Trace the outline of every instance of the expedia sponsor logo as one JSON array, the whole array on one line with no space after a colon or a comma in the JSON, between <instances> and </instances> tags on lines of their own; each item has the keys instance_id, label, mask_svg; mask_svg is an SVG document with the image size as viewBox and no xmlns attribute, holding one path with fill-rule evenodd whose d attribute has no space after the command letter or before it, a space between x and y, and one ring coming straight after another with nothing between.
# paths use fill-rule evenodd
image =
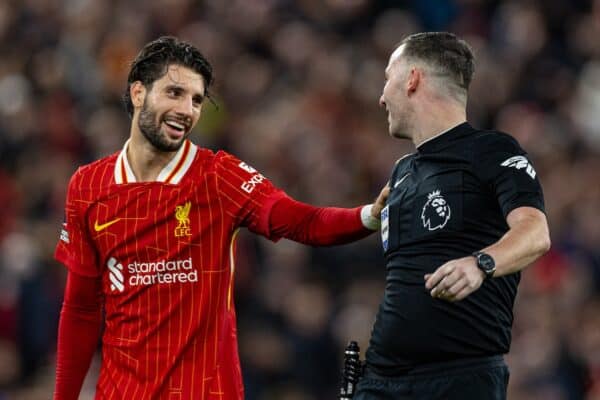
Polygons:
<instances>
[{"instance_id":1,"label":"expedia sponsor logo","mask_svg":"<svg viewBox=\"0 0 600 400\"><path fill-rule=\"evenodd\" d=\"M262 183L265 178L262 174L258 173L254 175L250 178L250 179L242 183L241 188L241 189L250 194L258 184Z\"/></svg>"},{"instance_id":2,"label":"expedia sponsor logo","mask_svg":"<svg viewBox=\"0 0 600 400\"><path fill-rule=\"evenodd\" d=\"M109 279L111 282L111 291L117 290L123 293L126 284L130 286L145 286L157 284L168 284L198 282L198 272L194 267L191 258L180 260L162 260L155 262L141 262L135 261L127 265L126 270L128 277L124 276L123 266L114 258L110 258L107 263L109 270Z\"/></svg>"},{"instance_id":3,"label":"expedia sponsor logo","mask_svg":"<svg viewBox=\"0 0 600 400\"><path fill-rule=\"evenodd\" d=\"M241 162L237 165L241 168L249 173L251 173L252 174L257 172L258 171L244 162Z\"/></svg>"},{"instance_id":4,"label":"expedia sponsor logo","mask_svg":"<svg viewBox=\"0 0 600 400\"><path fill-rule=\"evenodd\" d=\"M238 165L241 169L251 174L253 174L250 179L242 183L240 187L248 194L252 193L256 186L263 182L265 178L262 174L258 173L256 169L250 166L244 162L240 162Z\"/></svg>"}]
</instances>

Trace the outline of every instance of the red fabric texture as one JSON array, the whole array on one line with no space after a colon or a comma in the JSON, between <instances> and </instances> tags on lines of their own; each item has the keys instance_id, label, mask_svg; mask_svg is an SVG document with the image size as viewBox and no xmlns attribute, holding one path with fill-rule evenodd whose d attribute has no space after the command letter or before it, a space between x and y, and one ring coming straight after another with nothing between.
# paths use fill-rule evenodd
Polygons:
<instances>
[{"instance_id":1,"label":"red fabric texture","mask_svg":"<svg viewBox=\"0 0 600 400\"><path fill-rule=\"evenodd\" d=\"M272 237L284 237L304 244L324 246L348 243L365 237L374 232L364 227L360 218L361 206L353 209L330 207L316 207L297 201L285 195L273 205L270 215L270 232Z\"/></svg>"},{"instance_id":2,"label":"red fabric texture","mask_svg":"<svg viewBox=\"0 0 600 400\"><path fill-rule=\"evenodd\" d=\"M58 338L56 378L54 400L78 400L80 390L99 340L102 322L101 303L101 284L99 279L84 277L69 271L68 275L63 306L61 311Z\"/></svg>"}]
</instances>

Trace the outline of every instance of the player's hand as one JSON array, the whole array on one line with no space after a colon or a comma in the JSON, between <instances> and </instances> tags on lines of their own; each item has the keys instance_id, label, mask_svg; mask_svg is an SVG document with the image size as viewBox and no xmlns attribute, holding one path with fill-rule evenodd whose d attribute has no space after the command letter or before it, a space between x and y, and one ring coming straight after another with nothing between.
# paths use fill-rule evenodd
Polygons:
<instances>
[{"instance_id":1,"label":"player's hand","mask_svg":"<svg viewBox=\"0 0 600 400\"><path fill-rule=\"evenodd\" d=\"M389 196L390 190L389 184L386 184L382 189L380 193L374 203L371 209L371 216L379 220L381 217L381 210L385 207L388 196Z\"/></svg>"},{"instance_id":2,"label":"player's hand","mask_svg":"<svg viewBox=\"0 0 600 400\"><path fill-rule=\"evenodd\" d=\"M442 265L432 274L427 274L424 276L425 280L425 287L429 290L432 297L436 297L448 301L458 301L463 299L478 289L482 284L486 274L477 267L475 257L469 256L463 258L452 260Z\"/></svg>"}]
</instances>

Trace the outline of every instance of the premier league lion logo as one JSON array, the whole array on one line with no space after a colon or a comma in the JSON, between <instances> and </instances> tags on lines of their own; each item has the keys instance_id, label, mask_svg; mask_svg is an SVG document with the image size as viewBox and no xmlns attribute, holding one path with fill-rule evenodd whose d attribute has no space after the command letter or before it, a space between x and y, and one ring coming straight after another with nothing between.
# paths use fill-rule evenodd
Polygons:
<instances>
[{"instance_id":1,"label":"premier league lion logo","mask_svg":"<svg viewBox=\"0 0 600 400\"><path fill-rule=\"evenodd\" d=\"M428 228L429 231L433 231L444 227L451 217L451 210L446 200L442 196L440 190L436 190L427 195L428 200L423 207L421 217L424 227Z\"/></svg>"}]
</instances>

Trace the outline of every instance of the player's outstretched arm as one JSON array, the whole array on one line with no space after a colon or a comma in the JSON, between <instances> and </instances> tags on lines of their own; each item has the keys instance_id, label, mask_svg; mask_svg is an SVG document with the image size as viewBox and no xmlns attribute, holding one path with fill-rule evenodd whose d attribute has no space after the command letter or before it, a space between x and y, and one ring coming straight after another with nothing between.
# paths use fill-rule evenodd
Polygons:
<instances>
[{"instance_id":1,"label":"player's outstretched arm","mask_svg":"<svg viewBox=\"0 0 600 400\"><path fill-rule=\"evenodd\" d=\"M99 278L88 278L69 271L66 285L63 305L60 316L58 336L56 378L54 400L77 400L85 377L99 340L102 322L101 303L101 282Z\"/></svg>"},{"instance_id":2,"label":"player's outstretched arm","mask_svg":"<svg viewBox=\"0 0 600 400\"><path fill-rule=\"evenodd\" d=\"M370 205L350 209L333 207L315 207L295 200L287 196L283 197L274 204L269 219L270 230L276 236L283 237L309 245L331 245L348 243L365 237L379 229L380 214L389 194L389 187L385 186L374 203Z\"/></svg>"}]
</instances>

